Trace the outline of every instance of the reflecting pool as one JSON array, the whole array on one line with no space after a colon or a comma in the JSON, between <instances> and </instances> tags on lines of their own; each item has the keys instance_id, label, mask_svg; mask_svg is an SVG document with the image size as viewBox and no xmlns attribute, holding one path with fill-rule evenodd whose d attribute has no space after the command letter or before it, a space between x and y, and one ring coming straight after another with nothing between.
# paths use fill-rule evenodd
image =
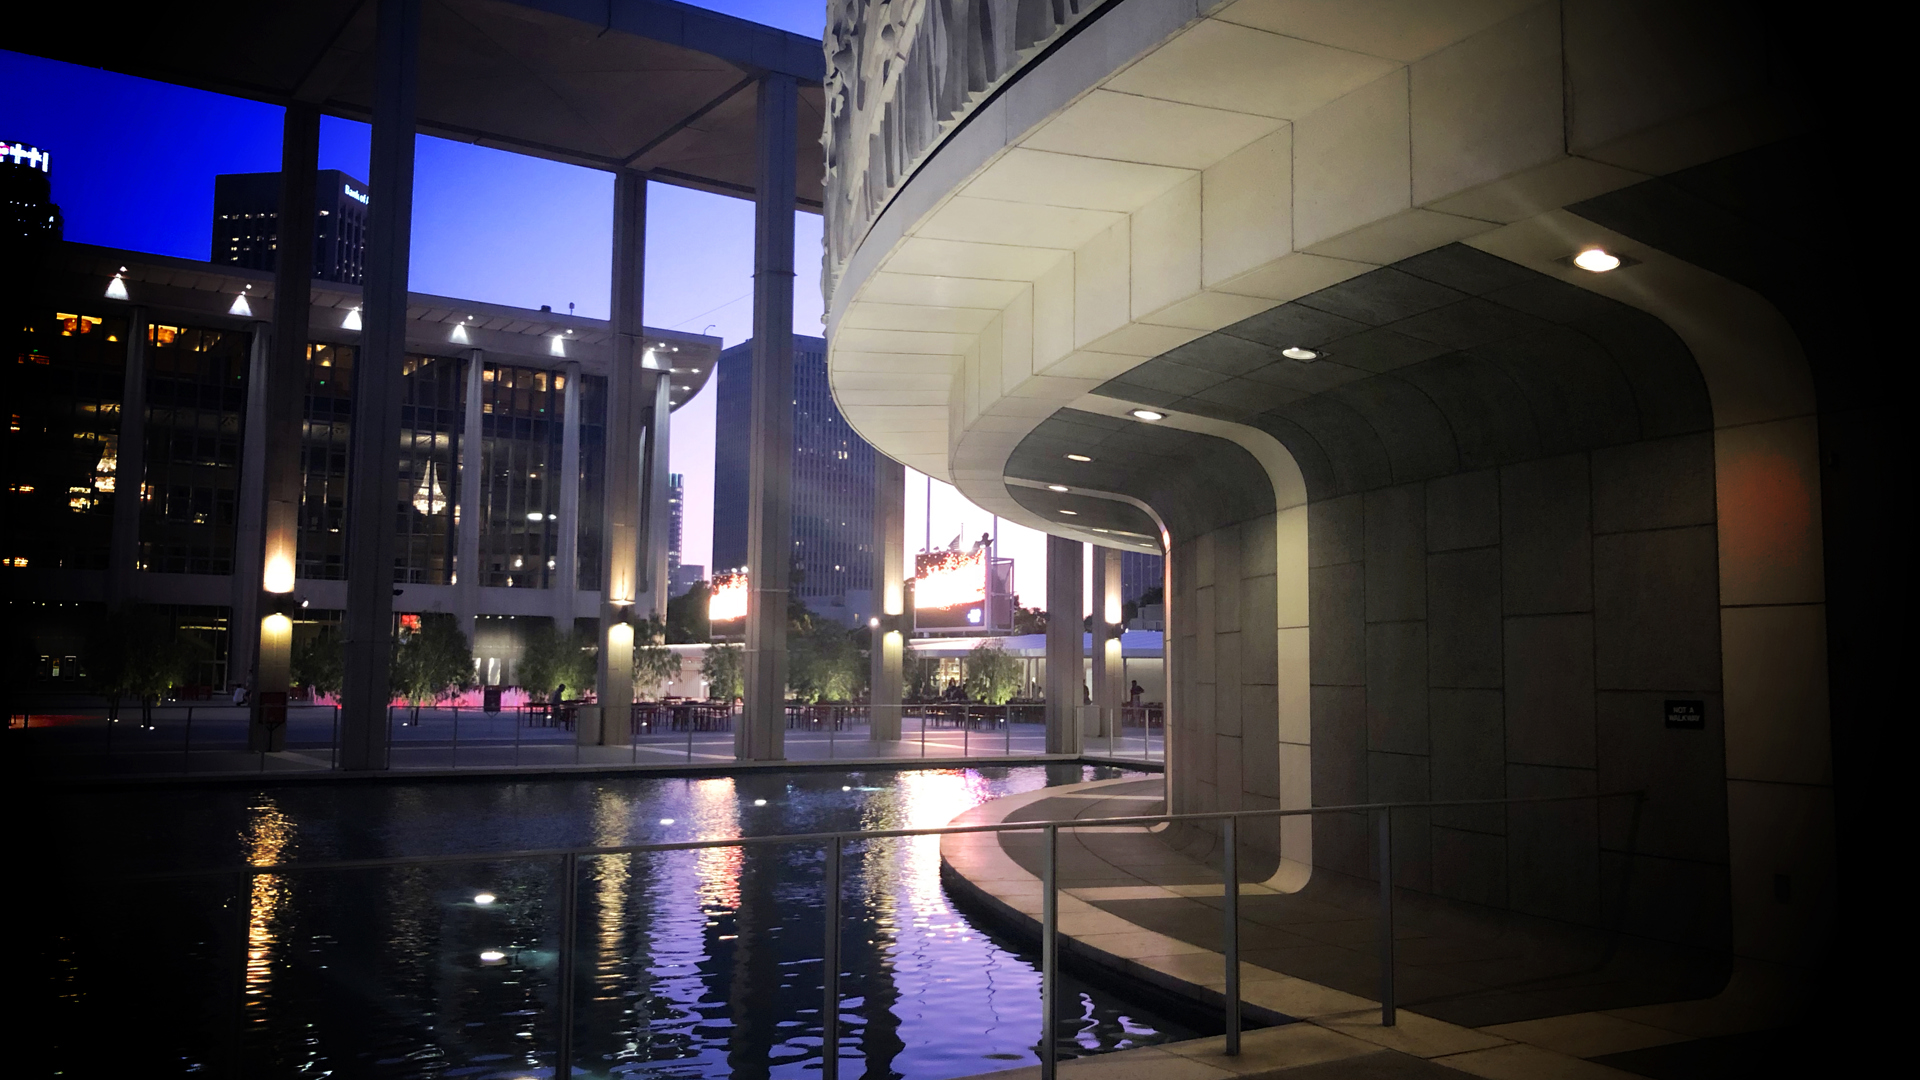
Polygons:
<instances>
[{"instance_id":1,"label":"reflecting pool","mask_svg":"<svg viewBox=\"0 0 1920 1080\"><path fill-rule=\"evenodd\" d=\"M760 772L723 777L500 780L66 793L54 796L56 844L90 883L43 909L38 960L55 995L42 1003L65 1075L89 1074L111 1059L116 1072L229 1073L251 1076L551 1077L563 1018L560 969L565 876L556 857L117 884L100 875L322 860L501 852L834 831L936 827L989 798L1128 772L1079 764L958 769ZM821 1056L822 850L798 843L580 858L572 879L576 917L571 1026L576 1077L817 1076ZM940 883L937 836L849 844L843 864L840 1053L843 1076L946 1078L1035 1063L1040 1033L1038 954L956 909ZM1171 1017L1113 987L1066 976L1056 1037L1065 1056L1200 1036L1190 1016Z\"/></svg>"}]
</instances>

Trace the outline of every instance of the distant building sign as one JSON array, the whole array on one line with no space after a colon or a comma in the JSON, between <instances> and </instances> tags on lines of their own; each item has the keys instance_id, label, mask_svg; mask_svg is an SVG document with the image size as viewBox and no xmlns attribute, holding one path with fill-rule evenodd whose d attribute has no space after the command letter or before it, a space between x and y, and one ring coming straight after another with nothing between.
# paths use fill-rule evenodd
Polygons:
<instances>
[{"instance_id":1,"label":"distant building sign","mask_svg":"<svg viewBox=\"0 0 1920 1080\"><path fill-rule=\"evenodd\" d=\"M970 552L948 551L917 554L914 584L915 625L922 628L976 628L984 626L986 614L988 546L980 545Z\"/></svg>"},{"instance_id":2,"label":"distant building sign","mask_svg":"<svg viewBox=\"0 0 1920 1080\"><path fill-rule=\"evenodd\" d=\"M1670 699L1665 701L1665 727L1671 728L1701 730L1705 727L1704 700L1674 700Z\"/></svg>"},{"instance_id":3,"label":"distant building sign","mask_svg":"<svg viewBox=\"0 0 1920 1080\"><path fill-rule=\"evenodd\" d=\"M24 165L50 174L50 152L24 143L0 141L0 157L15 165Z\"/></svg>"},{"instance_id":4,"label":"distant building sign","mask_svg":"<svg viewBox=\"0 0 1920 1080\"><path fill-rule=\"evenodd\" d=\"M366 193L358 190L350 184L343 185L344 193L347 197L354 200L363 205L368 205L370 202L370 196Z\"/></svg>"}]
</instances>

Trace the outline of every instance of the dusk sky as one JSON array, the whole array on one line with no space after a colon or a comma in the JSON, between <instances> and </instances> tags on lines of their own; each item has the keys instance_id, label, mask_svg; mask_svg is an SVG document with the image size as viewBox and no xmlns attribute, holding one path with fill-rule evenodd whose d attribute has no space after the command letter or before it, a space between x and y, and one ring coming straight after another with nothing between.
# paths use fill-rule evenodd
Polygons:
<instances>
[{"instance_id":1,"label":"dusk sky","mask_svg":"<svg viewBox=\"0 0 1920 1080\"><path fill-rule=\"evenodd\" d=\"M53 199L62 207L67 240L200 260L209 259L213 177L221 173L278 171L282 108L0 50L0 138L29 142L52 152ZM608 173L421 135L418 139L410 285L414 291L534 308L544 304L590 317L608 317L613 177ZM751 337L752 204L747 201L654 183L649 187L645 321L648 326L713 334L730 346ZM672 469L685 475L686 498L682 561L710 567L715 397L710 387L674 414ZM822 335L822 302L816 278L822 223L817 215L801 213L796 226L795 334ZM823 32L825 6L817 0L706 0L701 6L818 39ZM367 179L369 127L356 121L324 117L318 165ZM1017 588L1029 606L1044 602L1044 540L1039 532L1002 522L1001 551L1017 560ZM992 529L993 519L943 483L931 484L933 543ZM927 532L928 479L909 469L906 526L909 552L919 550Z\"/></svg>"}]
</instances>

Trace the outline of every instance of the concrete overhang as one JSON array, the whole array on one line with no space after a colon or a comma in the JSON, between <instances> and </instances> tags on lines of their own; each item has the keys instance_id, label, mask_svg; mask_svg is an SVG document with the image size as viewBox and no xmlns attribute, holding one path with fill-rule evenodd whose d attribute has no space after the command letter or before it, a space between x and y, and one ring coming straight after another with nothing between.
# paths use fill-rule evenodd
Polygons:
<instances>
[{"instance_id":1,"label":"concrete overhang","mask_svg":"<svg viewBox=\"0 0 1920 1080\"><path fill-rule=\"evenodd\" d=\"M59 245L49 292L56 303L74 303L91 296L87 310L144 308L152 321L192 318L204 325L258 328L271 323L275 291L273 274L171 257L68 242ZM491 360L545 369L576 361L585 375L607 375L613 354L611 324L601 320L421 293L409 293L407 349L446 357L479 348ZM714 372L722 345L721 338L644 327L643 346L653 357L649 366L670 372L672 407L676 409L701 391ZM362 289L354 285L316 279L313 283L309 338L317 342L357 343L360 332L347 328L348 314L361 306ZM105 285L119 273L129 296L121 302L103 297ZM245 294L251 315L232 314L235 297Z\"/></svg>"},{"instance_id":2,"label":"concrete overhang","mask_svg":"<svg viewBox=\"0 0 1920 1080\"><path fill-rule=\"evenodd\" d=\"M1120 0L979 104L901 186L838 271L828 310L831 385L852 425L886 454L955 485L981 508L1051 533L1112 545L1113 541L1039 512L1033 484L1072 483L1068 466L1041 476L1009 464L1021 441L1064 408L1089 409L1093 390L1188 343L1328 287L1455 242L1472 243L1577 202L1801 131L1806 110L1771 84L1764 35L1755 25L1704 25L1694 11L1509 0L1311 6L1270 1ZM1213 423L1267 465L1282 502L1303 498L1295 467L1239 425Z\"/></svg>"},{"instance_id":3,"label":"concrete overhang","mask_svg":"<svg viewBox=\"0 0 1920 1080\"><path fill-rule=\"evenodd\" d=\"M819 41L668 0L422 0L417 130L426 134L599 169L630 169L662 182L741 197L754 195L755 79L766 72L789 74L799 81L800 128L815 131L823 121L823 58ZM7 48L71 63L283 105L310 102L327 114L367 121L373 108L376 4L373 0L319 0L290 4L214 0L202 3L129 5L78 26L70 19L21 20L10 29ZM823 153L817 140L797 139L797 207L819 212Z\"/></svg>"}]
</instances>

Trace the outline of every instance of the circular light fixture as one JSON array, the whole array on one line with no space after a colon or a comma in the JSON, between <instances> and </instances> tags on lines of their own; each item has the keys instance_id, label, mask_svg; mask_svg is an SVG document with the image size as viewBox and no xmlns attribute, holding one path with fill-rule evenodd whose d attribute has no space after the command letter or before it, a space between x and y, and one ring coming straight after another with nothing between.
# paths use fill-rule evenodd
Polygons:
<instances>
[{"instance_id":1,"label":"circular light fixture","mask_svg":"<svg viewBox=\"0 0 1920 1080\"><path fill-rule=\"evenodd\" d=\"M1048 490L1056 492L1065 492L1069 491L1069 487L1065 485L1056 484L1047 485Z\"/></svg>"},{"instance_id":2,"label":"circular light fixture","mask_svg":"<svg viewBox=\"0 0 1920 1080\"><path fill-rule=\"evenodd\" d=\"M1287 358L1298 361L1311 361L1317 359L1320 354L1315 350L1297 346L1282 349L1282 355Z\"/></svg>"},{"instance_id":3,"label":"circular light fixture","mask_svg":"<svg viewBox=\"0 0 1920 1080\"><path fill-rule=\"evenodd\" d=\"M474 903L481 906L491 905L496 901L497 897L493 894L489 892L482 892L475 895L473 899Z\"/></svg>"},{"instance_id":4,"label":"circular light fixture","mask_svg":"<svg viewBox=\"0 0 1920 1080\"><path fill-rule=\"evenodd\" d=\"M481 951L479 958L483 965L496 965L502 963L506 957L505 952L495 949Z\"/></svg>"},{"instance_id":5,"label":"circular light fixture","mask_svg":"<svg viewBox=\"0 0 1920 1080\"><path fill-rule=\"evenodd\" d=\"M1086 455L1075 453L1068 453L1063 456L1068 460L1084 463L1094 461L1091 457Z\"/></svg>"},{"instance_id":6,"label":"circular light fixture","mask_svg":"<svg viewBox=\"0 0 1920 1080\"><path fill-rule=\"evenodd\" d=\"M852 790L850 786L843 785L841 790L844 792L849 792Z\"/></svg>"},{"instance_id":7,"label":"circular light fixture","mask_svg":"<svg viewBox=\"0 0 1920 1080\"><path fill-rule=\"evenodd\" d=\"M753 805L757 807L762 807L767 805L767 800L763 798L753 800Z\"/></svg>"},{"instance_id":8,"label":"circular light fixture","mask_svg":"<svg viewBox=\"0 0 1920 1080\"><path fill-rule=\"evenodd\" d=\"M675 819L671 818L662 818L658 823L664 826L672 825L675 823Z\"/></svg>"},{"instance_id":9,"label":"circular light fixture","mask_svg":"<svg viewBox=\"0 0 1920 1080\"><path fill-rule=\"evenodd\" d=\"M1078 516L1076 511L1061 509L1058 513L1069 516Z\"/></svg>"},{"instance_id":10,"label":"circular light fixture","mask_svg":"<svg viewBox=\"0 0 1920 1080\"><path fill-rule=\"evenodd\" d=\"M1154 410L1146 409L1134 409L1129 413L1134 417L1141 420L1150 422L1157 421L1165 418L1165 414Z\"/></svg>"},{"instance_id":11,"label":"circular light fixture","mask_svg":"<svg viewBox=\"0 0 1920 1080\"><path fill-rule=\"evenodd\" d=\"M1602 273L1614 270L1621 265L1620 257L1597 247L1583 250L1573 258L1573 264L1581 269L1596 273Z\"/></svg>"}]
</instances>

